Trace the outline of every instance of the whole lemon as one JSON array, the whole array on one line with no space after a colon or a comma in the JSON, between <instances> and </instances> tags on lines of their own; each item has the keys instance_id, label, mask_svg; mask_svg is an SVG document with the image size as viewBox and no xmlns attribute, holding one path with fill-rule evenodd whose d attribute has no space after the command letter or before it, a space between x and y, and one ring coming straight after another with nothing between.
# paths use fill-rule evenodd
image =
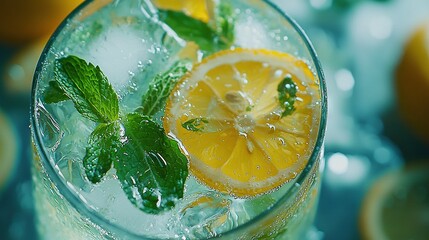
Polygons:
<instances>
[{"instance_id":1,"label":"whole lemon","mask_svg":"<svg viewBox=\"0 0 429 240\"><path fill-rule=\"evenodd\" d=\"M411 36L405 46L404 51L396 70L396 91L399 110L401 117L414 133L429 144L429 126L428 128L429 118L429 21L418 28Z\"/></svg>"},{"instance_id":2,"label":"whole lemon","mask_svg":"<svg viewBox=\"0 0 429 240\"><path fill-rule=\"evenodd\" d=\"M0 42L22 42L34 39L51 33L71 11L79 5L84 0L68 0L64 1L56 0L2 0L0 3Z\"/></svg>"}]
</instances>

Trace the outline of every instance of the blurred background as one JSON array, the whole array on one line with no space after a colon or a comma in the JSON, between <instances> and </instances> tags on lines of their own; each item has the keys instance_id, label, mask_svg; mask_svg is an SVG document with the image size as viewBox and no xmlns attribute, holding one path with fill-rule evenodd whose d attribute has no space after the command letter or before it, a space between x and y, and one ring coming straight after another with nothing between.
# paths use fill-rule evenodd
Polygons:
<instances>
[{"instance_id":1,"label":"blurred background","mask_svg":"<svg viewBox=\"0 0 429 240\"><path fill-rule=\"evenodd\" d=\"M329 113L325 152L325 170L315 228L309 234L309 239L396 239L429 239L429 116L429 0L271 0L298 22L312 41L324 69L328 88ZM83 0L60 1L56 0L0 0L0 239L36 239L33 217L31 174L30 168L31 158L29 119L29 109L32 79L36 63L46 41L64 17Z\"/></svg>"}]
</instances>

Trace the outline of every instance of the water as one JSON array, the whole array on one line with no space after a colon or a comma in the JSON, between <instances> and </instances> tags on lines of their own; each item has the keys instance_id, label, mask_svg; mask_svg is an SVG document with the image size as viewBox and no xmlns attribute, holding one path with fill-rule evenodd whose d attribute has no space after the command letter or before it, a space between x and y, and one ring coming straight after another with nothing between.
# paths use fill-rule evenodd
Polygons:
<instances>
[{"instance_id":1,"label":"water","mask_svg":"<svg viewBox=\"0 0 429 240\"><path fill-rule=\"evenodd\" d=\"M98 213L110 222L134 234L162 238L188 239L214 237L246 223L272 207L287 191L298 194L290 197L290 203L273 218L261 218L261 230L249 231L242 236L264 235L271 237L289 232L293 236L309 226L314 216L318 193L320 169L317 164L304 171L311 172L302 186L292 181L273 193L247 199L242 199L219 193L201 184L192 176L188 177L183 198L173 209L157 215L147 214L135 208L124 194L113 168L109 171L102 182L95 185L90 183L85 177L81 160L84 156L89 136L95 127L94 123L81 117L70 101L53 104L44 104L41 96L37 95L37 116L44 147L50 162L59 176L87 207ZM42 72L39 76L39 91L44 88L52 77L52 59L70 55L76 55L100 67L103 71L119 95L121 115L134 110L141 104L141 95L147 90L149 81L158 73L167 70L176 59L184 43L168 37L164 27L135 8L130 12L125 1L116 1L114 5L109 5L97 13L86 18L82 23L71 20L51 47ZM48 226L39 225L39 230L47 238L54 239L60 235L78 239L116 238L116 235L105 230L89 218L82 217L64 198L62 192L56 188L50 189L51 184L42 166L38 162L40 157L36 152L35 179L36 186L40 186L35 194L39 220L42 224L49 222ZM279 14L272 14L268 17L261 17L266 12L255 9L262 3L255 3L254 9L247 7L244 2L237 1L234 6L241 9L235 11L238 15L236 30L236 45L244 47L261 47L287 51L300 56L308 56L308 51L295 46L303 41L287 31L283 25L285 21ZM140 1L132 1L132 5ZM279 139L283 144L285 139Z\"/></svg>"}]
</instances>

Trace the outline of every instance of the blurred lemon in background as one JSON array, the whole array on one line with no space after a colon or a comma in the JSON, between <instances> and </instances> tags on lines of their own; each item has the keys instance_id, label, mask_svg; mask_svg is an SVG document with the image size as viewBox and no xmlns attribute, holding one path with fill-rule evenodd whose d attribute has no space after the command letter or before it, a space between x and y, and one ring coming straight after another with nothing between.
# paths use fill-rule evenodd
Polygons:
<instances>
[{"instance_id":1,"label":"blurred lemon in background","mask_svg":"<svg viewBox=\"0 0 429 240\"><path fill-rule=\"evenodd\" d=\"M190 16L200 20L204 22L208 22L209 18L209 15L206 3L206 0L153 0L154 3L158 8L171 10L178 11L182 11L186 14Z\"/></svg>"},{"instance_id":2,"label":"blurred lemon in background","mask_svg":"<svg viewBox=\"0 0 429 240\"><path fill-rule=\"evenodd\" d=\"M17 94L22 94L29 93L31 89L33 77L36 68L37 62L43 50L43 49L49 38L50 37L46 36L32 42L20 49L8 62L5 67L3 79L6 90L10 93Z\"/></svg>"},{"instance_id":3,"label":"blurred lemon in background","mask_svg":"<svg viewBox=\"0 0 429 240\"><path fill-rule=\"evenodd\" d=\"M398 170L389 173L383 176L372 186L365 199L361 210L360 223L361 231L363 239L370 240L401 240L405 239L422 240L428 240L429 234L429 161L425 164L417 164Z\"/></svg>"},{"instance_id":4,"label":"blurred lemon in background","mask_svg":"<svg viewBox=\"0 0 429 240\"><path fill-rule=\"evenodd\" d=\"M415 133L428 143L429 143L429 129L428 125L429 113L429 20L428 22L419 27L412 35L406 44L404 50L402 57L396 69L396 91L399 110L401 117L410 127Z\"/></svg>"},{"instance_id":5,"label":"blurred lemon in background","mask_svg":"<svg viewBox=\"0 0 429 240\"><path fill-rule=\"evenodd\" d=\"M11 175L14 164L16 160L17 151L17 147L16 134L13 129L11 123L6 116L0 111L0 192Z\"/></svg>"},{"instance_id":6,"label":"blurred lemon in background","mask_svg":"<svg viewBox=\"0 0 429 240\"><path fill-rule=\"evenodd\" d=\"M58 0L2 0L0 3L0 41L5 42L22 42L31 40L49 34L54 31L64 18L84 0L68 0L64 1Z\"/></svg>"}]
</instances>

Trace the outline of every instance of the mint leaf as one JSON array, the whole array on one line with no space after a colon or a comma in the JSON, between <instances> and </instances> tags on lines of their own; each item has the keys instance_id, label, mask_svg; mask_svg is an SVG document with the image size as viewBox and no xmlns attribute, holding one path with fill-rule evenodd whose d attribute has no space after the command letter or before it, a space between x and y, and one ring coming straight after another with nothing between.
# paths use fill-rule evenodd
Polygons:
<instances>
[{"instance_id":1,"label":"mint leaf","mask_svg":"<svg viewBox=\"0 0 429 240\"><path fill-rule=\"evenodd\" d=\"M95 122L102 123L109 123L118 119L119 113L118 96L98 66L96 67L90 63L86 63L84 60L74 56L69 56L55 61L55 79L58 83L59 88L72 100L77 110L85 117Z\"/></svg>"},{"instance_id":2,"label":"mint leaf","mask_svg":"<svg viewBox=\"0 0 429 240\"><path fill-rule=\"evenodd\" d=\"M298 90L297 86L293 81L291 76L286 76L280 83L277 88L278 94L278 99L280 103L280 105L283 110L281 118L291 114L295 109L294 105L296 98L296 94Z\"/></svg>"},{"instance_id":3,"label":"mint leaf","mask_svg":"<svg viewBox=\"0 0 429 240\"><path fill-rule=\"evenodd\" d=\"M205 118L196 118L189 120L184 123L182 123L182 127L190 131L198 132L202 132L202 131L207 123L208 125L208 120Z\"/></svg>"},{"instance_id":4,"label":"mint leaf","mask_svg":"<svg viewBox=\"0 0 429 240\"><path fill-rule=\"evenodd\" d=\"M214 22L216 29L216 31L222 40L224 42L231 46L234 41L234 32L236 17L233 9L231 5L225 0L220 0L220 1L217 5L215 12Z\"/></svg>"},{"instance_id":5,"label":"mint leaf","mask_svg":"<svg viewBox=\"0 0 429 240\"><path fill-rule=\"evenodd\" d=\"M119 119L119 111L118 96L99 67L93 65L75 56L70 56L56 60L55 65L55 81L50 82L44 94L45 101L53 103L68 99L72 100L77 110L85 117L99 124L90 135L83 162L87 178L93 183L98 183L113 166L124 191L131 202L144 212L156 214L173 207L178 199L183 197L184 186L188 173L187 158L181 151L177 142L167 136L162 128L149 117L162 109L169 94L176 83L189 69L190 65L183 62L176 63L173 68L155 78L143 100L142 112L148 116L138 113L127 114L124 119Z\"/></svg>"},{"instance_id":6,"label":"mint leaf","mask_svg":"<svg viewBox=\"0 0 429 240\"><path fill-rule=\"evenodd\" d=\"M127 115L123 123L125 131L123 145L115 154L114 166L123 189L130 201L138 208L147 213L156 214L174 207L175 203L178 199L183 197L184 184L188 174L187 158L180 150L177 142L169 138L165 135L164 130L160 127L148 117L138 113L132 113Z\"/></svg>"},{"instance_id":7,"label":"mint leaf","mask_svg":"<svg viewBox=\"0 0 429 240\"><path fill-rule=\"evenodd\" d=\"M109 124L99 124L96 128L91 134L88 143L89 145L86 149L86 154L83 160L83 164L87 178L93 183L97 183L101 181L102 177L109 171L112 166L112 162L115 155L114 152L117 151L120 146L120 123L116 121Z\"/></svg>"},{"instance_id":8,"label":"mint leaf","mask_svg":"<svg viewBox=\"0 0 429 240\"><path fill-rule=\"evenodd\" d=\"M158 15L160 20L165 23L176 32L179 37L187 41L193 41L199 46L201 50L210 53L212 53L222 49L228 48L229 44L220 37L216 31L211 28L205 23L201 21L188 16L182 12L167 10L159 10Z\"/></svg>"},{"instance_id":9,"label":"mint leaf","mask_svg":"<svg viewBox=\"0 0 429 240\"><path fill-rule=\"evenodd\" d=\"M43 93L43 98L45 102L49 104L53 103L57 103L62 101L69 100L68 96L65 93L59 86L58 82L54 81L50 81L48 86Z\"/></svg>"},{"instance_id":10,"label":"mint leaf","mask_svg":"<svg viewBox=\"0 0 429 240\"><path fill-rule=\"evenodd\" d=\"M166 101L171 92L176 84L180 79L191 67L191 63L187 61L179 61L174 64L169 70L162 74L158 74L152 81L149 85L149 88L147 92L142 98L142 105L139 111L147 116L152 116L158 112L165 107Z\"/></svg>"}]
</instances>

